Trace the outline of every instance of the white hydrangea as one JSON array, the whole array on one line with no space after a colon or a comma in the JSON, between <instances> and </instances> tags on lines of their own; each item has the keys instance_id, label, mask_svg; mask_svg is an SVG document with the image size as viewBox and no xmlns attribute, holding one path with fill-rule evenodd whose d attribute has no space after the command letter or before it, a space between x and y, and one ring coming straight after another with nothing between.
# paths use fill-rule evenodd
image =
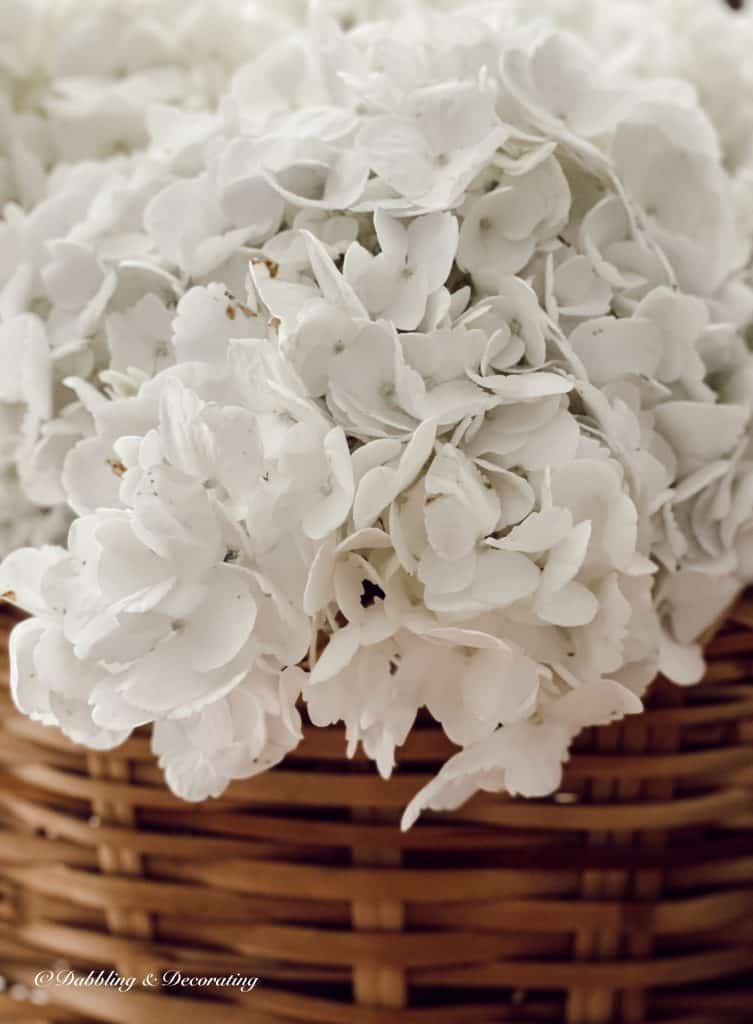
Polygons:
<instances>
[{"instance_id":1,"label":"white hydrangea","mask_svg":"<svg viewBox=\"0 0 753 1024\"><path fill-rule=\"evenodd\" d=\"M81 432L81 416L67 378L74 376L96 383L99 371L133 366L152 374L169 320L164 307L174 303L179 282L142 259L151 253L142 229L144 206L173 179L173 164L189 168L219 121L218 106L237 65L291 32L296 5L276 5L273 13L261 2L142 0L125 7L116 0L8 0L0 27L0 353L5 370L0 386L0 472L17 480L22 499L30 508L27 530L19 520L12 533L0 532L0 554L39 537L36 519L63 524L65 494L59 483L62 459ZM0 514L9 520L17 505L0 500Z\"/></svg>"},{"instance_id":2,"label":"white hydrangea","mask_svg":"<svg viewBox=\"0 0 753 1024\"><path fill-rule=\"evenodd\" d=\"M280 761L300 739L302 709L316 726L343 721L350 753L360 744L387 777L421 708L433 716L459 751L407 808L406 826L425 808L452 809L478 789L541 797L556 789L571 741L580 729L641 711L641 696L659 669L684 685L703 674L698 637L753 575L753 361L744 334L752 318L751 245L737 159L684 79L680 60L645 70L650 48L643 4L621 0L613 18L632 27L609 61L553 21L525 17L511 0L443 14L416 6L401 20L369 21L354 7L348 28L316 7L303 30L278 35L232 75L221 103L149 106L143 148L117 157L58 166L41 203L10 206L0 230L0 351L14 370L0 387L7 462L27 499L74 513L67 546L18 549L0 566L0 592L33 615L12 634L12 691L20 710L93 747L107 747L148 723L168 784L186 799L201 799Z\"/></svg>"},{"instance_id":3,"label":"white hydrangea","mask_svg":"<svg viewBox=\"0 0 753 1024\"><path fill-rule=\"evenodd\" d=\"M675 90L684 82L690 84L716 129L727 166L732 170L749 163L753 157L753 67L746 57L753 42L753 12L746 2L740 11L732 12L726 2L697 3L693 0L615 0L607 6L596 0L540 0L534 5L515 0L516 14L522 18L536 18L545 13L562 27L585 37L597 53L614 65L651 78L673 78Z\"/></svg>"}]
</instances>

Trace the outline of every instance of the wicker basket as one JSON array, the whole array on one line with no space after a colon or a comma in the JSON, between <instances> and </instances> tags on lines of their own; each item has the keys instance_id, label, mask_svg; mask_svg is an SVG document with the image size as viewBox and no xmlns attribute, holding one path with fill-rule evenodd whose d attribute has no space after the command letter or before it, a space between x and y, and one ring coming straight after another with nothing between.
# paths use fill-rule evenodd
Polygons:
<instances>
[{"instance_id":1,"label":"wicker basket","mask_svg":"<svg viewBox=\"0 0 753 1024\"><path fill-rule=\"evenodd\" d=\"M564 791L549 801L513 801L497 796L478 797L452 816L427 815L405 836L396 828L402 806L448 753L446 739L427 723L410 737L398 776L384 784L363 760L345 761L340 729L313 730L283 768L233 787L222 799L199 805L182 804L163 787L146 738L138 735L113 754L92 754L16 714L4 695L0 744L0 870L4 879L0 934L0 961L9 985L0 1000L0 1020L47 1022L107 1021L134 1024L314 1024L489 1024L493 1022L750 1024L753 1014L753 599L739 605L711 646L707 682L686 691L657 682L646 715L584 736L566 771ZM254 991L134 987L127 995L102 987L33 987L41 967L63 968L62 960L81 972L113 968L128 978L175 968L188 975L237 973L261 978Z\"/></svg>"}]
</instances>

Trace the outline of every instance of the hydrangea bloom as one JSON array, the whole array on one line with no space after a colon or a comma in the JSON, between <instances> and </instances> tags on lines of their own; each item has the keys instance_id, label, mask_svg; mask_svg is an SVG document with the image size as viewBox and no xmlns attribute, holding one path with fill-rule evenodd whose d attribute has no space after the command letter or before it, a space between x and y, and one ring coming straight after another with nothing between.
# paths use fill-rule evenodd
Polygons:
<instances>
[{"instance_id":1,"label":"hydrangea bloom","mask_svg":"<svg viewBox=\"0 0 753 1024\"><path fill-rule=\"evenodd\" d=\"M7 378L0 382L0 473L14 481L13 497L0 494L0 519L16 519L14 530L0 530L0 554L41 538L38 520L47 521L49 538L59 539L66 522L64 493L59 480L64 454L82 433L82 412L67 381L72 375L98 385L97 373L130 364L152 374L158 363L161 303L175 300L173 277L142 261L149 251L142 232L143 211L150 198L170 182L173 164L189 167L214 128L219 103L235 67L277 38L284 38L296 21L281 4L272 15L262 3L149 0L125 8L116 0L8 0L0 27L0 336L0 353ZM28 530L16 512L28 507Z\"/></svg>"},{"instance_id":2,"label":"hydrangea bloom","mask_svg":"<svg viewBox=\"0 0 753 1024\"><path fill-rule=\"evenodd\" d=\"M360 744L387 777L420 709L427 709L459 750L406 811L406 826L425 808L453 808L479 789L542 797L556 789L571 741L580 729L641 711L641 695L659 669L683 685L703 674L698 637L753 574L752 358L743 336L753 314L745 191L730 171L713 125L686 83L635 74L635 61L603 62L583 41L545 21L531 24L508 2L444 14L416 10L399 23L366 21L346 30L320 11L236 72L216 113L152 108L149 147L113 165L83 163L59 170L55 194L25 215L16 210L3 227L27 261L7 279L0 345L24 356L1 396L28 451L28 485L75 513L66 546L16 550L0 567L0 591L33 615L12 634L12 690L20 710L91 746L109 746L148 723L170 787L188 799L201 799L277 762L299 741L301 707L316 726L343 721L350 751ZM74 398L53 417L61 381Z\"/></svg>"}]
</instances>

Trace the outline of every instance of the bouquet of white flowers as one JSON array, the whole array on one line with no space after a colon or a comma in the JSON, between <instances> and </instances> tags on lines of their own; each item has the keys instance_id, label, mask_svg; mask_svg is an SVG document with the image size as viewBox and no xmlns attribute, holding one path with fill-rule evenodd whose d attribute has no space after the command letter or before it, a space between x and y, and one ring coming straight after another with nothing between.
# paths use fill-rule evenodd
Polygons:
<instances>
[{"instance_id":1,"label":"bouquet of white flowers","mask_svg":"<svg viewBox=\"0 0 753 1024\"><path fill-rule=\"evenodd\" d=\"M161 89L162 70L119 76L116 56L105 94L89 82L53 81L46 100L57 161L76 140L68 116L96 149L43 174L43 158L16 127L9 165L17 197L0 225L0 347L6 368L0 392L10 502L32 502L74 515L66 545L16 549L0 567L0 591L33 616L15 628L11 644L13 696L21 711L94 748L109 748L148 723L170 788L187 799L203 799L280 761L300 741L302 712L321 727L342 720L351 752L360 744L387 777L420 709L426 708L460 750L406 810L406 826L425 808L455 808L478 788L539 797L556 790L571 741L580 729L641 711L641 696L659 670L682 685L700 680L704 665L697 639L753 575L753 359L744 333L753 317L750 277L753 193L744 125L753 124L753 89L732 112L722 100L729 78L689 84L688 57L704 26L659 56L675 37L669 12L647 27L644 3L598 4L579 37L567 30L567 5L541 4L553 17L532 19L515 1L441 13L413 4L400 20L339 19L316 7L297 31L269 22L257 55L236 69L220 98L206 94L203 57L181 41L170 74L202 84L193 100ZM128 152L114 157L97 120L129 128Z\"/></svg>"}]
</instances>

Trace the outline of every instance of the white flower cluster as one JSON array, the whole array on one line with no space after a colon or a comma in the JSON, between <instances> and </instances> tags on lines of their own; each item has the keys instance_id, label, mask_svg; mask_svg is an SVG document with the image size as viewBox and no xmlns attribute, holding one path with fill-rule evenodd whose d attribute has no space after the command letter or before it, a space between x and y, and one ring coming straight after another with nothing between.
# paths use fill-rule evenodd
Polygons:
<instances>
[{"instance_id":1,"label":"white flower cluster","mask_svg":"<svg viewBox=\"0 0 753 1024\"><path fill-rule=\"evenodd\" d=\"M536 4L515 0L517 16L530 19L545 14L561 27L585 37L602 59L633 73L653 77L674 77L676 89L691 87L715 125L727 166L733 169L753 162L753 65L748 57L753 40L753 11L746 0L742 12L731 13L725 2L689 0L613 0L608 5L596 0L536 0Z\"/></svg>"},{"instance_id":2,"label":"white flower cluster","mask_svg":"<svg viewBox=\"0 0 753 1024\"><path fill-rule=\"evenodd\" d=\"M1 231L0 353L13 369L0 394L9 414L35 426L20 475L33 501L65 502L75 515L66 547L22 548L0 567L0 591L32 615L11 636L12 690L21 711L92 747L108 748L147 723L171 789L187 799L201 799L278 762L300 741L302 710L316 726L344 721L350 752L360 744L386 777L422 708L460 749L406 810L406 826L425 808L453 809L478 789L542 797L557 788L571 741L580 729L641 711L640 697L658 670L686 685L704 671L698 637L753 575L753 360L744 333L753 316L746 192L725 162L714 126L685 82L636 74L628 61L606 62L572 34L499 3L344 27L319 9L235 72L216 110L156 106L147 111L148 145L126 157L60 166L48 178L49 195L27 213L10 206Z\"/></svg>"},{"instance_id":3,"label":"white flower cluster","mask_svg":"<svg viewBox=\"0 0 753 1024\"><path fill-rule=\"evenodd\" d=\"M276 4L274 15L261 0L132 0L6 0L0 22L0 361L0 555L25 542L60 539L69 521L60 480L62 458L85 426L67 381L71 376L95 381L100 370L120 365L124 342L108 317L130 307L148 286L153 292L168 279L140 261L145 254L142 220L145 203L171 180L171 161L187 171L213 129L215 113L234 70L277 38L286 38L297 21L282 14L294 0ZM150 155L150 140L159 140L160 159Z\"/></svg>"}]
</instances>

